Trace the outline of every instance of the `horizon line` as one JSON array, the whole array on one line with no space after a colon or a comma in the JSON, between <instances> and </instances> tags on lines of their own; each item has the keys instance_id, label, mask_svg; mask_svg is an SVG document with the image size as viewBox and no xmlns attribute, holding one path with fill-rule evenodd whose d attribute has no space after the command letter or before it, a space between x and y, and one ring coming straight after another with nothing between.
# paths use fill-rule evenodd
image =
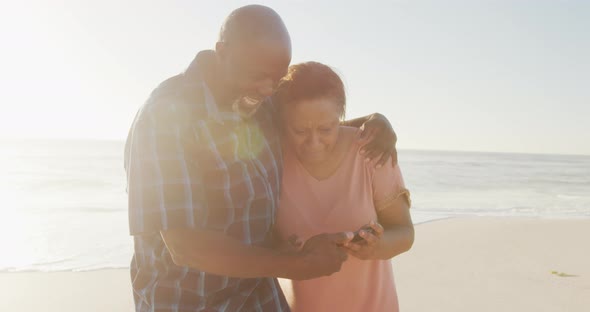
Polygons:
<instances>
[{"instance_id":1,"label":"horizon line","mask_svg":"<svg viewBox=\"0 0 590 312\"><path fill-rule=\"evenodd\" d=\"M484 153L491 154L534 155L566 156L573 156L590 157L590 154L574 153L553 153L531 152L498 151L473 150L459 149L453 149L419 148L412 147L406 148L402 147L397 149L400 151L419 152L431 152L454 153ZM47 137L49 138L37 137L26 137L18 138L0 137L0 142L3 141L60 141L64 142L71 141L87 141L118 143L124 144L125 140L121 139L107 138L78 138L74 137L66 138L55 138Z\"/></svg>"}]
</instances>

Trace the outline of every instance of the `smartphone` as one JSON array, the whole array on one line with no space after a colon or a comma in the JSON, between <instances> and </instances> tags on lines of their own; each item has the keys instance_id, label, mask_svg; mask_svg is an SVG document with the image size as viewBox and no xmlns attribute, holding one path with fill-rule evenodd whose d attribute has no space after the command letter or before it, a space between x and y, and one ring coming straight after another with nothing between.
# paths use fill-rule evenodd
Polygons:
<instances>
[{"instance_id":1,"label":"smartphone","mask_svg":"<svg viewBox=\"0 0 590 312\"><path fill-rule=\"evenodd\" d=\"M350 241L353 243L358 243L364 241L364 238L358 233L362 230L363 230L374 235L376 234L373 228L362 228L354 232L354 236L352 240Z\"/></svg>"}]
</instances>

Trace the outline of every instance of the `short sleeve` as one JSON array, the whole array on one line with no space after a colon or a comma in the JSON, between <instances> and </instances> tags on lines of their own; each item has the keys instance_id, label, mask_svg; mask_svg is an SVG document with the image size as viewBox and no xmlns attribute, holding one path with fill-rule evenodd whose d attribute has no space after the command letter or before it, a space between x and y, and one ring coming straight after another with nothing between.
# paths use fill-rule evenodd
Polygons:
<instances>
[{"instance_id":1,"label":"short sleeve","mask_svg":"<svg viewBox=\"0 0 590 312\"><path fill-rule=\"evenodd\" d=\"M202 227L205 204L202 179L195 153L197 138L183 122L175 117L174 106L161 110L145 108L138 114L127 139L125 153L125 167L127 174L127 183L130 232L133 235L156 232L173 228L189 228Z\"/></svg>"},{"instance_id":2,"label":"short sleeve","mask_svg":"<svg viewBox=\"0 0 590 312\"><path fill-rule=\"evenodd\" d=\"M375 169L372 182L373 186L373 195L376 211L380 211L395 201L402 197L407 201L409 206L411 206L410 193L406 187L404 181L399 165L392 166L387 164L379 168Z\"/></svg>"}]
</instances>

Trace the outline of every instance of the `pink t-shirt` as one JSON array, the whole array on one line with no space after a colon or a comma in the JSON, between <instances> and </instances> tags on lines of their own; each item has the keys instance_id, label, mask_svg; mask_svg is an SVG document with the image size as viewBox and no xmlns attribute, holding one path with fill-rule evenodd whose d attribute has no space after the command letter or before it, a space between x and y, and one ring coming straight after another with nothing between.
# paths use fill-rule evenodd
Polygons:
<instances>
[{"instance_id":1,"label":"pink t-shirt","mask_svg":"<svg viewBox=\"0 0 590 312\"><path fill-rule=\"evenodd\" d=\"M303 241L317 234L345 231L355 231L372 220L377 220L376 212L388 202L402 195L408 196L399 167L388 164L376 170L373 162L366 162L363 156L359 154L359 147L352 142L336 172L326 179L318 180L309 174L299 161L294 153L286 152L284 156L284 171L280 204L277 214L277 228L279 236L284 240L295 234ZM398 311L398 304L391 262L387 260L361 260L350 256L339 272L327 277L303 281L292 281L292 296L290 304L293 312L351 311ZM352 140L351 129L343 128L341 138L345 140Z\"/></svg>"}]
</instances>

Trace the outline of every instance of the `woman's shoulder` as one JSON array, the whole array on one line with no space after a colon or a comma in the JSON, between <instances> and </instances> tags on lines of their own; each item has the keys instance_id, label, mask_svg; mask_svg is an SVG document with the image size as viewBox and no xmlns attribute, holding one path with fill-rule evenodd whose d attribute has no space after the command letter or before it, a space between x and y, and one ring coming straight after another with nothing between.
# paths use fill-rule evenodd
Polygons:
<instances>
[{"instance_id":1,"label":"woman's shoulder","mask_svg":"<svg viewBox=\"0 0 590 312\"><path fill-rule=\"evenodd\" d=\"M340 140L347 146L351 145L349 144L353 144L358 140L358 136L360 133L360 129L358 128L346 126L340 126Z\"/></svg>"},{"instance_id":2,"label":"woman's shoulder","mask_svg":"<svg viewBox=\"0 0 590 312\"><path fill-rule=\"evenodd\" d=\"M360 129L352 127L346 126L340 126L340 135L339 140L341 140L342 147L342 151L346 154L348 159L353 162L364 163L364 159L360 153L360 147L359 141Z\"/></svg>"},{"instance_id":3,"label":"woman's shoulder","mask_svg":"<svg viewBox=\"0 0 590 312\"><path fill-rule=\"evenodd\" d=\"M374 175L377 169L380 157L375 157L377 158L369 160L360 152L363 146L360 142L361 140L359 136L361 131L360 129L352 127L345 126L341 126L341 139L344 146L346 146L346 151L352 161L363 168L370 176ZM391 162L391 158L387 162L389 165ZM383 170L380 166L379 169Z\"/></svg>"}]
</instances>

